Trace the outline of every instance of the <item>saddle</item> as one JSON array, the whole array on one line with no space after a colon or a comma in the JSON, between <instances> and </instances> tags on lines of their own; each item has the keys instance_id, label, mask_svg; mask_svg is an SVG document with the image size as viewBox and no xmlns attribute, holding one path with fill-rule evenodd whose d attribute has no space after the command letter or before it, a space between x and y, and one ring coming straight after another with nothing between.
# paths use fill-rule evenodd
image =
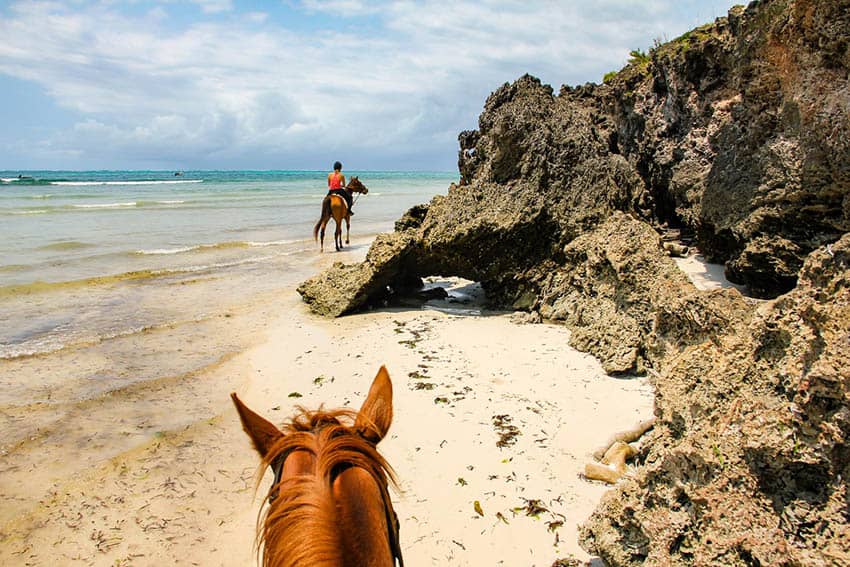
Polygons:
<instances>
[{"instance_id":1,"label":"saddle","mask_svg":"<svg viewBox=\"0 0 850 567\"><path fill-rule=\"evenodd\" d=\"M351 206L353 198L353 196L350 192L345 189L336 189L332 190L329 190L329 192L326 196L323 201L323 209L326 203L329 205L330 201L330 197L335 195L342 198L346 206L347 210L347 214L353 215L354 214Z\"/></svg>"}]
</instances>

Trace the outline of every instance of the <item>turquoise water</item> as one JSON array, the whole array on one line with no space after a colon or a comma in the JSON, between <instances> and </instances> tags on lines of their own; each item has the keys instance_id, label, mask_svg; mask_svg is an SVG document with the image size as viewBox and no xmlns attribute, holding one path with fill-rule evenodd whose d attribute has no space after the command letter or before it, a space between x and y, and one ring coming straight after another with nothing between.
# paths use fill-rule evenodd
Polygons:
<instances>
[{"instance_id":1,"label":"turquoise water","mask_svg":"<svg viewBox=\"0 0 850 567\"><path fill-rule=\"evenodd\" d=\"M36 355L122 336L181 321L194 321L214 316L238 298L291 285L309 275L318 252L311 235L326 188L326 171L185 171L180 173L151 171L1 171L0 180L0 359ZM352 223L352 237L370 236L392 229L393 222L408 208L445 191L457 175L450 173L344 171L347 176L357 175L370 191L358 198ZM325 237L332 250L332 233Z\"/></svg>"},{"instance_id":2,"label":"turquoise water","mask_svg":"<svg viewBox=\"0 0 850 567\"><path fill-rule=\"evenodd\" d=\"M231 409L227 392L239 389L249 378L249 356L238 356L263 339L267 330L290 320L298 326L300 303L294 285L335 261L361 260L376 233L392 230L394 221L409 207L446 192L455 175L441 173L354 172L371 191L357 200L351 228L351 245L343 252L320 252L311 235L326 189L325 172L235 172L187 171L176 177L173 172L31 172L0 172L0 458L0 525L39 506L54 483L97 468L112 458L155 441L162 432L179 432Z\"/></svg>"}]
</instances>

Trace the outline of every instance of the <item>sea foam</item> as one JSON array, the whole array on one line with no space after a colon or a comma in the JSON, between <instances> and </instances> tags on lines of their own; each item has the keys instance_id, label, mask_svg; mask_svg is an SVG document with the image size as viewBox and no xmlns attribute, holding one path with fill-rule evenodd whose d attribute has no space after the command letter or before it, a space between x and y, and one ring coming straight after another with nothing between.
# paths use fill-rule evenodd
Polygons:
<instances>
[{"instance_id":1,"label":"sea foam","mask_svg":"<svg viewBox=\"0 0 850 567\"><path fill-rule=\"evenodd\" d=\"M137 206L137 202L133 201L133 202L112 203L98 204L82 204L72 205L72 208L88 209L109 208L133 207Z\"/></svg>"},{"instance_id":2,"label":"sea foam","mask_svg":"<svg viewBox=\"0 0 850 567\"><path fill-rule=\"evenodd\" d=\"M178 184L203 183L203 179L190 179L186 180L152 180L130 181L51 181L49 185L70 186L99 186L122 185L155 185Z\"/></svg>"},{"instance_id":3,"label":"sea foam","mask_svg":"<svg viewBox=\"0 0 850 567\"><path fill-rule=\"evenodd\" d=\"M231 241L209 244L201 244L189 246L184 246L172 248L143 249L134 251L133 254L138 255L172 255L190 252L216 250L239 248L247 248L277 246L291 244L297 242L297 240L277 240L273 241Z\"/></svg>"}]
</instances>

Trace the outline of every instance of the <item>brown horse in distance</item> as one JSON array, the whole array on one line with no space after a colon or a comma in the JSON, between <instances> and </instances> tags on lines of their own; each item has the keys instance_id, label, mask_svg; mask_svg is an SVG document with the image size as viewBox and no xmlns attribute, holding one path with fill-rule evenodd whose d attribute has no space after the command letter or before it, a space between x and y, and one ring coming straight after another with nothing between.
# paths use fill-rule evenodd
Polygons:
<instances>
[{"instance_id":1,"label":"brown horse in distance","mask_svg":"<svg viewBox=\"0 0 850 567\"><path fill-rule=\"evenodd\" d=\"M399 566L403 567L398 535L399 525L388 493L388 481L395 483L392 470L375 447L386 434L392 420L392 384L386 368L381 366L358 413L346 409L311 412L299 407L299 413L281 430L243 404L235 393L231 394L245 431L260 455L263 468L270 466L276 477L267 497L269 507L258 523L258 542L262 549L263 567L392 567L397 557Z\"/></svg>"},{"instance_id":2,"label":"brown horse in distance","mask_svg":"<svg viewBox=\"0 0 850 567\"><path fill-rule=\"evenodd\" d=\"M335 245L337 251L342 250L342 221L345 220L346 226L346 235L345 244L349 245L350 221L351 216L346 201L338 195L329 195L324 198L322 205L321 217L314 227L314 240L319 240L319 233L321 233L320 249L323 253L323 244L326 226L331 218L334 219L336 227L334 235ZM368 193L368 188L360 182L357 176L353 176L344 189L351 193L360 193L364 194Z\"/></svg>"}]
</instances>

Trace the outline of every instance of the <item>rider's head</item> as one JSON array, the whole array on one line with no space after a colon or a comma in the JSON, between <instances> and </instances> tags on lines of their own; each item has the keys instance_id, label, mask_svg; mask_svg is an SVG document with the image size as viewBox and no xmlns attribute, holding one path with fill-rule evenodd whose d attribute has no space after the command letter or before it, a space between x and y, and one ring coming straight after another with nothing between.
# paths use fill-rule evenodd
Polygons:
<instances>
[{"instance_id":1,"label":"rider's head","mask_svg":"<svg viewBox=\"0 0 850 567\"><path fill-rule=\"evenodd\" d=\"M333 166L333 169L336 171L341 171L342 167L342 166L341 162L337 161L336 161Z\"/></svg>"}]
</instances>

